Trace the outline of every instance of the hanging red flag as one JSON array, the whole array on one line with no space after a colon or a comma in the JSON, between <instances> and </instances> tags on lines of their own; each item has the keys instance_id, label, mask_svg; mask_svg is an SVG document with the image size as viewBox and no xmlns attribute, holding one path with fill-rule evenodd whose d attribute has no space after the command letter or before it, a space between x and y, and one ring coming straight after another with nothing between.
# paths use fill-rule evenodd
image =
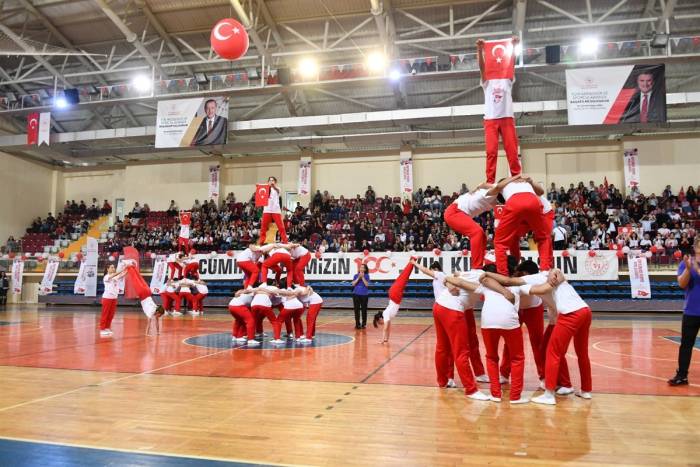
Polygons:
<instances>
[{"instance_id":1,"label":"hanging red flag","mask_svg":"<svg viewBox=\"0 0 700 467\"><path fill-rule=\"evenodd\" d=\"M38 145L39 127L39 113L32 113L27 116L27 145Z\"/></svg>"},{"instance_id":2,"label":"hanging red flag","mask_svg":"<svg viewBox=\"0 0 700 467\"><path fill-rule=\"evenodd\" d=\"M270 194L269 185L267 184L256 184L255 203L256 207L263 207L267 205Z\"/></svg>"},{"instance_id":3,"label":"hanging red flag","mask_svg":"<svg viewBox=\"0 0 700 467\"><path fill-rule=\"evenodd\" d=\"M485 41L484 46L483 53L485 65L484 76L484 80L499 79L507 79L514 80L515 53L512 39L506 39L495 41Z\"/></svg>"}]
</instances>

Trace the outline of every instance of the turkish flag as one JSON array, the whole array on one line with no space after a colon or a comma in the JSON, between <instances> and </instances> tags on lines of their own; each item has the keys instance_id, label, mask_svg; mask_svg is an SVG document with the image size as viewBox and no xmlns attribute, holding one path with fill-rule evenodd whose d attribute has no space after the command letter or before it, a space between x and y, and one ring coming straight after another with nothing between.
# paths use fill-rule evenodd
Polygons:
<instances>
[{"instance_id":1,"label":"turkish flag","mask_svg":"<svg viewBox=\"0 0 700 467\"><path fill-rule=\"evenodd\" d=\"M484 80L501 79L514 79L514 74L515 58L514 47L511 39L494 41L486 41L484 45L483 53L485 65L484 76Z\"/></svg>"},{"instance_id":2,"label":"turkish flag","mask_svg":"<svg viewBox=\"0 0 700 467\"><path fill-rule=\"evenodd\" d=\"M256 207L265 207L268 202L270 194L270 188L268 184L256 184L255 203Z\"/></svg>"},{"instance_id":3,"label":"turkish flag","mask_svg":"<svg viewBox=\"0 0 700 467\"><path fill-rule=\"evenodd\" d=\"M180 212L180 221L181 225L185 225L189 226L191 223L191 212Z\"/></svg>"},{"instance_id":4,"label":"turkish flag","mask_svg":"<svg viewBox=\"0 0 700 467\"><path fill-rule=\"evenodd\" d=\"M139 270L139 260L140 256L138 250L133 247L128 246L123 248L123 258L128 259L135 261L136 265L136 269ZM124 294L125 298L132 299L138 298L135 287L127 274L125 281L125 285Z\"/></svg>"},{"instance_id":5,"label":"turkish flag","mask_svg":"<svg viewBox=\"0 0 700 467\"><path fill-rule=\"evenodd\" d=\"M39 113L32 113L27 116L27 145L38 145L39 125Z\"/></svg>"}]
</instances>

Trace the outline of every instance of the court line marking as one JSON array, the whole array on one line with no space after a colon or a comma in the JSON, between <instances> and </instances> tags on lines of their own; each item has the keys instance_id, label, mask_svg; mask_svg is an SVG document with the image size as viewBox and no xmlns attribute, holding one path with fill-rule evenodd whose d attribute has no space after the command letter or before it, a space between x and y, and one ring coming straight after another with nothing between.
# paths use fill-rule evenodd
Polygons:
<instances>
[{"instance_id":1,"label":"court line marking","mask_svg":"<svg viewBox=\"0 0 700 467\"><path fill-rule=\"evenodd\" d=\"M434 326L431 324L424 329L397 352L386 360L380 365L371 372L363 379L359 383L365 383L380 370L388 364L392 360L400 354L407 348L426 333L430 329Z\"/></svg>"},{"instance_id":2,"label":"court line marking","mask_svg":"<svg viewBox=\"0 0 700 467\"><path fill-rule=\"evenodd\" d=\"M5 436L3 434L0 439L11 441L25 442L35 444L46 444L55 446L72 447L104 451L109 451L133 454L149 455L174 458L210 460L214 461L232 463L232 462L253 465L257 464L264 465L282 466L285 467L292 466L295 464L285 464L266 461L250 460L246 460L239 458L226 458L210 456L194 455L183 455L158 451L148 451L132 450L121 448L113 448L102 446L94 446L77 443L68 443L52 441L44 441L25 438Z\"/></svg>"},{"instance_id":3,"label":"court line marking","mask_svg":"<svg viewBox=\"0 0 700 467\"><path fill-rule=\"evenodd\" d=\"M678 359L663 358L629 354L607 350L598 347L599 344L615 342L631 342L633 339L611 339L607 340L603 340L593 343L592 348L601 352L616 355L653 360L674 362ZM665 338L662 336L655 336L663 339Z\"/></svg>"},{"instance_id":4,"label":"court line marking","mask_svg":"<svg viewBox=\"0 0 700 467\"><path fill-rule=\"evenodd\" d=\"M613 367L591 361L591 365L596 365L608 369L620 371L634 375L659 380L667 383L667 378L641 373L626 369L617 367ZM689 383L688 386L700 388L700 385L696 384ZM656 394L651 394L654 395Z\"/></svg>"}]
</instances>

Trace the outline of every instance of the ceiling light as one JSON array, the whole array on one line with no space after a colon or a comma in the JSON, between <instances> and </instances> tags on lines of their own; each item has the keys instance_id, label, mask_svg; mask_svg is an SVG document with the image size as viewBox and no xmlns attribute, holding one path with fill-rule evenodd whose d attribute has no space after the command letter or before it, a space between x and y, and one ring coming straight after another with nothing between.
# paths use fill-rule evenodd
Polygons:
<instances>
[{"instance_id":1,"label":"ceiling light","mask_svg":"<svg viewBox=\"0 0 700 467\"><path fill-rule=\"evenodd\" d=\"M514 47L514 52L516 56L520 56L522 53L523 47L522 43L518 42Z\"/></svg>"},{"instance_id":2,"label":"ceiling light","mask_svg":"<svg viewBox=\"0 0 700 467\"><path fill-rule=\"evenodd\" d=\"M64 109L68 107L68 102L65 97L61 96L60 96L54 99L54 106L59 109Z\"/></svg>"},{"instance_id":3,"label":"ceiling light","mask_svg":"<svg viewBox=\"0 0 700 467\"><path fill-rule=\"evenodd\" d=\"M399 81L401 77L401 72L399 69L393 68L389 73L389 78L393 81Z\"/></svg>"},{"instance_id":4,"label":"ceiling light","mask_svg":"<svg viewBox=\"0 0 700 467\"><path fill-rule=\"evenodd\" d=\"M588 37L581 40L579 44L579 51L584 54L588 55L592 55L596 53L599 45L599 40L594 37Z\"/></svg>"},{"instance_id":5,"label":"ceiling light","mask_svg":"<svg viewBox=\"0 0 700 467\"><path fill-rule=\"evenodd\" d=\"M298 65L298 71L304 79L312 79L318 77L319 67L318 62L313 58L308 57L301 60Z\"/></svg>"},{"instance_id":6,"label":"ceiling light","mask_svg":"<svg viewBox=\"0 0 700 467\"><path fill-rule=\"evenodd\" d=\"M386 67L386 58L384 54L377 51L369 53L366 61L368 70L373 73L383 72Z\"/></svg>"},{"instance_id":7,"label":"ceiling light","mask_svg":"<svg viewBox=\"0 0 700 467\"><path fill-rule=\"evenodd\" d=\"M152 86L152 82L150 78L149 78L144 75L138 75L133 78L132 83L135 89L140 92L146 92L150 90Z\"/></svg>"}]
</instances>

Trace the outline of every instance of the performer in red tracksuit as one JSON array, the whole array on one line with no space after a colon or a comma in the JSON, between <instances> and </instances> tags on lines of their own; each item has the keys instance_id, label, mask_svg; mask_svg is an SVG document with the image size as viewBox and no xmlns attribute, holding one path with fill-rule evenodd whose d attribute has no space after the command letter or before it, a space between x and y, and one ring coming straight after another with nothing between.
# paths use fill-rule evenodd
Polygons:
<instances>
[{"instance_id":1,"label":"performer in red tracksuit","mask_svg":"<svg viewBox=\"0 0 700 467\"><path fill-rule=\"evenodd\" d=\"M522 293L527 294L545 295L551 293L556 305L557 317L547 349L545 368L545 393L532 399L533 402L550 405L556 405L555 392L561 361L564 357L570 342L573 338L580 373L581 389L576 395L585 399L591 399L592 384L591 365L588 353L589 334L592 317L591 310L566 280L562 272L554 268L549 275L556 277L556 287L549 283L538 285L526 285L520 287Z\"/></svg>"},{"instance_id":2,"label":"performer in red tracksuit","mask_svg":"<svg viewBox=\"0 0 700 467\"><path fill-rule=\"evenodd\" d=\"M232 339L241 344L245 343L251 347L259 346L260 342L255 339L255 320L252 312L250 306L254 298L252 294L244 294L239 290L233 299L229 303L228 309L234 318L234 322L232 332Z\"/></svg>"},{"instance_id":3,"label":"performer in red tracksuit","mask_svg":"<svg viewBox=\"0 0 700 467\"><path fill-rule=\"evenodd\" d=\"M188 258L185 262L185 265L183 269L183 277L188 279L197 280L199 279L199 261L195 258L196 250L191 250Z\"/></svg>"},{"instance_id":4,"label":"performer in red tracksuit","mask_svg":"<svg viewBox=\"0 0 700 467\"><path fill-rule=\"evenodd\" d=\"M281 338L281 333L282 323L286 323L287 319L292 319L294 323L294 335L297 340L303 338L303 325L301 321L301 316L304 310L304 307L297 297L299 290L287 291L281 290L279 293L283 295L283 307L278 316L275 323L273 323L273 332L274 336L272 342L274 344L282 344L285 342Z\"/></svg>"},{"instance_id":5,"label":"performer in red tracksuit","mask_svg":"<svg viewBox=\"0 0 700 467\"><path fill-rule=\"evenodd\" d=\"M114 335L111 329L111 323L116 312L119 290L119 282L120 278L126 275L126 270L117 271L114 265L110 263L104 275L104 290L101 301L102 309L100 321L100 337L110 337Z\"/></svg>"},{"instance_id":6,"label":"performer in red tracksuit","mask_svg":"<svg viewBox=\"0 0 700 467\"><path fill-rule=\"evenodd\" d=\"M446 288L438 297L433 307L433 314L437 340L435 352L435 362L437 377L437 382L440 387L446 387L453 371L453 364L455 365L468 397L475 400L489 401L489 396L478 391L469 362L469 343L465 332L464 311L468 298L467 294L462 292L460 288L474 292L479 284L474 284L452 277L445 277Z\"/></svg>"},{"instance_id":7,"label":"performer in red tracksuit","mask_svg":"<svg viewBox=\"0 0 700 467\"><path fill-rule=\"evenodd\" d=\"M553 261L552 256L551 243L541 236L545 228L544 217L542 213L542 205L539 197L542 193L542 188L535 184L528 178L515 178L505 179L510 180L503 188L502 193L506 202L498 225L495 231L494 245L498 272L503 275L508 275L508 264L507 253L510 248L514 247L514 237L518 237L524 225L534 232L539 233L536 238L542 269L550 269Z\"/></svg>"},{"instance_id":8,"label":"performer in red tracksuit","mask_svg":"<svg viewBox=\"0 0 700 467\"><path fill-rule=\"evenodd\" d=\"M294 272L292 258L290 252L291 246L288 244L274 244L269 254L269 258L264 261L261 270L262 280L267 281L267 273L269 269L276 265L284 265L286 272L286 282L287 288L292 288L293 282Z\"/></svg>"},{"instance_id":9,"label":"performer in red tracksuit","mask_svg":"<svg viewBox=\"0 0 700 467\"><path fill-rule=\"evenodd\" d=\"M164 309L161 305L157 305L153 300L150 288L136 268L135 263L131 260L126 260L126 278L133 287L137 296L140 301L143 311L149 319L147 330L147 335L150 334L150 330L155 326L155 334L160 334L160 324L159 319L164 313Z\"/></svg>"},{"instance_id":10,"label":"performer in red tracksuit","mask_svg":"<svg viewBox=\"0 0 700 467\"><path fill-rule=\"evenodd\" d=\"M293 248L290 251L293 262L293 275L294 283L298 284L301 286L305 286L305 276L304 278L305 269L311 259L311 254L308 249L298 244L292 243Z\"/></svg>"},{"instance_id":11,"label":"performer in red tracksuit","mask_svg":"<svg viewBox=\"0 0 700 467\"><path fill-rule=\"evenodd\" d=\"M495 183L496 173L500 133L508 161L511 175L518 175L521 171L521 166L518 155L518 139L514 121L514 117L512 97L512 88L514 80L509 78L495 79L486 79L487 72L484 54L484 40L480 39L476 42L477 53L481 76L481 85L484 91L484 126L486 153L486 179L488 183ZM511 49L520 41L517 37L513 37Z\"/></svg>"},{"instance_id":12,"label":"performer in red tracksuit","mask_svg":"<svg viewBox=\"0 0 700 467\"><path fill-rule=\"evenodd\" d=\"M192 315L197 315L198 313L194 308L194 297L192 293L192 288L194 288L195 284L194 282L188 279L184 279L179 281L178 288L179 289L178 294L180 300L185 300L186 305L189 309L189 313Z\"/></svg>"},{"instance_id":13,"label":"performer in red tracksuit","mask_svg":"<svg viewBox=\"0 0 700 467\"><path fill-rule=\"evenodd\" d=\"M251 244L236 257L236 263L239 268L243 270L244 274L243 288L252 288L258 280L259 273L260 271L258 265L259 260L263 254L257 246Z\"/></svg>"},{"instance_id":14,"label":"performer in red tracksuit","mask_svg":"<svg viewBox=\"0 0 700 467\"><path fill-rule=\"evenodd\" d=\"M178 250L184 252L188 251L190 244L191 222L191 212L181 212L179 216L180 220L180 230L178 240Z\"/></svg>"},{"instance_id":15,"label":"performer in red tracksuit","mask_svg":"<svg viewBox=\"0 0 700 467\"><path fill-rule=\"evenodd\" d=\"M386 308L382 311L374 315L373 325L376 329L379 323L383 325L382 339L380 341L381 344L388 342L390 336L391 326L391 321L395 318L398 313L401 302L403 298L404 292L414 268L415 261L418 257L411 257L408 263L393 283L388 292L389 302Z\"/></svg>"},{"instance_id":16,"label":"performer in red tracksuit","mask_svg":"<svg viewBox=\"0 0 700 467\"><path fill-rule=\"evenodd\" d=\"M168 268L170 272L170 279L178 280L184 277L183 270L185 254L180 252L170 255L168 262Z\"/></svg>"},{"instance_id":17,"label":"performer in red tracksuit","mask_svg":"<svg viewBox=\"0 0 700 467\"><path fill-rule=\"evenodd\" d=\"M203 280L196 281L194 286L197 292L197 293L193 295L193 310L203 314L203 302L208 294L208 287Z\"/></svg>"},{"instance_id":18,"label":"performer in red tracksuit","mask_svg":"<svg viewBox=\"0 0 700 467\"><path fill-rule=\"evenodd\" d=\"M482 269L486 248L486 236L482 227L473 218L493 209L497 202L497 196L510 179L506 179L495 185L483 183L473 190L460 196L445 209L444 219L450 228L460 234L469 238L471 254L471 269Z\"/></svg>"},{"instance_id":19,"label":"performer in red tracksuit","mask_svg":"<svg viewBox=\"0 0 700 467\"><path fill-rule=\"evenodd\" d=\"M318 315L322 309L323 300L321 296L313 290L311 286L297 288L301 291L297 298L306 306L308 306L307 317L306 323L307 327L305 339L299 342L303 344L308 344L312 343L315 336L316 322Z\"/></svg>"},{"instance_id":20,"label":"performer in red tracksuit","mask_svg":"<svg viewBox=\"0 0 700 467\"><path fill-rule=\"evenodd\" d=\"M264 244L265 242L266 235L270 222L274 222L277 226L280 235L281 241L286 243L288 239L286 232L282 215L282 210L280 204L280 192L277 186L277 179L274 177L269 177L268 182L270 191L267 204L263 209L263 215L261 223L259 244Z\"/></svg>"},{"instance_id":21,"label":"performer in red tracksuit","mask_svg":"<svg viewBox=\"0 0 700 467\"><path fill-rule=\"evenodd\" d=\"M181 316L180 310L181 308L181 300L179 296L176 291L179 283L173 281L169 279L164 290L160 294L161 300L164 308L166 312L170 313L174 316Z\"/></svg>"}]
</instances>

